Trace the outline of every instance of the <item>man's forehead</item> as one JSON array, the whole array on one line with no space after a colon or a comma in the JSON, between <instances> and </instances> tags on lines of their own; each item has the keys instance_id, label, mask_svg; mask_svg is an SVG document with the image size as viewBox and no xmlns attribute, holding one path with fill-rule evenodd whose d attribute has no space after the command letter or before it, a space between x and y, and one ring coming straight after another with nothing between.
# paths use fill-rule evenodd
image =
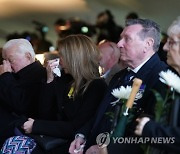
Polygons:
<instances>
[{"instance_id":1,"label":"man's forehead","mask_svg":"<svg viewBox=\"0 0 180 154\"><path fill-rule=\"evenodd\" d=\"M135 34L139 33L141 30L142 29L141 25L130 25L132 26L125 27L122 33L121 33L120 37L133 36Z\"/></svg>"},{"instance_id":2,"label":"man's forehead","mask_svg":"<svg viewBox=\"0 0 180 154\"><path fill-rule=\"evenodd\" d=\"M8 50L2 54L5 58L13 58L21 55L23 54L19 54L21 53L16 50Z\"/></svg>"},{"instance_id":3,"label":"man's forehead","mask_svg":"<svg viewBox=\"0 0 180 154\"><path fill-rule=\"evenodd\" d=\"M134 24L134 25L127 26L126 28L130 30L137 30L137 31L142 29L143 28L142 25L138 24Z\"/></svg>"}]
</instances>

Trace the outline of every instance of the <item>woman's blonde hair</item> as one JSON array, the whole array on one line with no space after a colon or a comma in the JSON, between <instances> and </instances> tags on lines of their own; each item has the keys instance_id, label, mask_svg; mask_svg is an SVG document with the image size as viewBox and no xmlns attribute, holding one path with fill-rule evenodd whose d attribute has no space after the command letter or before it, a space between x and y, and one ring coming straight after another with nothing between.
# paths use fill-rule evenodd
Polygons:
<instances>
[{"instance_id":1,"label":"woman's blonde hair","mask_svg":"<svg viewBox=\"0 0 180 154\"><path fill-rule=\"evenodd\" d=\"M88 86L91 81L100 77L98 68L99 66L99 55L100 53L95 43L93 43L91 39L87 36L78 34L79 35L70 35L63 39L59 41L58 45L59 49L60 56L62 56L64 62L67 68L66 68L69 74L71 74L74 79L74 81L72 85L74 89L74 95L76 95L81 89L83 93L84 93Z\"/></svg>"}]
</instances>

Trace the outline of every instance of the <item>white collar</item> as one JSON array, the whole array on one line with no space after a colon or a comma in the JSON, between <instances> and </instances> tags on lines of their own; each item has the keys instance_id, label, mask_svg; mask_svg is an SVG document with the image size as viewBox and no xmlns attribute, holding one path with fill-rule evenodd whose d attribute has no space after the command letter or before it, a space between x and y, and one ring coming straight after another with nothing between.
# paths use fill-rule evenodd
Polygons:
<instances>
[{"instance_id":1,"label":"white collar","mask_svg":"<svg viewBox=\"0 0 180 154\"><path fill-rule=\"evenodd\" d=\"M131 70L135 73L137 73L140 69L150 58L150 57L142 63L134 69L132 69L128 67L128 68L126 69Z\"/></svg>"}]
</instances>

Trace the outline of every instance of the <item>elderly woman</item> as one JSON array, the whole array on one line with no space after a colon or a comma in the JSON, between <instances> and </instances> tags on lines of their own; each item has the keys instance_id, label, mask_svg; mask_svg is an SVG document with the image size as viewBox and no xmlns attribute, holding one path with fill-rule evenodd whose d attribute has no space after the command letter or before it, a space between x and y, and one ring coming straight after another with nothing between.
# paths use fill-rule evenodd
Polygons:
<instances>
[{"instance_id":1,"label":"elderly woman","mask_svg":"<svg viewBox=\"0 0 180 154\"><path fill-rule=\"evenodd\" d=\"M148 117L145 117L137 119L138 124L136 127L135 134L147 137L152 137L148 139L150 139L154 137L163 137L167 139L169 139L170 144L154 144L156 145L150 147L148 151L149 153L153 153L154 154L163 152L170 153L180 153L180 146L179 148L180 142L180 100L179 98L180 94L180 89L176 89L175 96L176 94L176 98L173 102L172 100L170 105L169 110L166 110L167 107L166 107L162 109L169 112L167 112L165 114L168 120L169 119L166 124L161 121L162 122L156 122L152 120ZM180 26L180 18L178 18L178 19L174 21L170 27L168 29L168 39L166 43L163 48L167 53L167 62L169 66L170 64L171 70L177 75L174 75L177 81L175 84L176 87L180 87L180 77ZM165 115L162 115L161 119ZM169 80L173 80L172 78Z\"/></svg>"}]
</instances>

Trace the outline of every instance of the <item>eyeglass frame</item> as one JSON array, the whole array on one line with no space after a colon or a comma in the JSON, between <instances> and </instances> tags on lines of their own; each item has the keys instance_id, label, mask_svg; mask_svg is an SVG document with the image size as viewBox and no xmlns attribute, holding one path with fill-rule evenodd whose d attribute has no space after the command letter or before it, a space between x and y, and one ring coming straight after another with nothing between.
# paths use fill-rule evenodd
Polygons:
<instances>
[{"instance_id":1,"label":"eyeglass frame","mask_svg":"<svg viewBox=\"0 0 180 154\"><path fill-rule=\"evenodd\" d=\"M173 47L173 46L178 44L179 42L180 44L180 40L178 41L173 40L172 38L168 38L166 42L166 43L170 49L171 48Z\"/></svg>"}]
</instances>

